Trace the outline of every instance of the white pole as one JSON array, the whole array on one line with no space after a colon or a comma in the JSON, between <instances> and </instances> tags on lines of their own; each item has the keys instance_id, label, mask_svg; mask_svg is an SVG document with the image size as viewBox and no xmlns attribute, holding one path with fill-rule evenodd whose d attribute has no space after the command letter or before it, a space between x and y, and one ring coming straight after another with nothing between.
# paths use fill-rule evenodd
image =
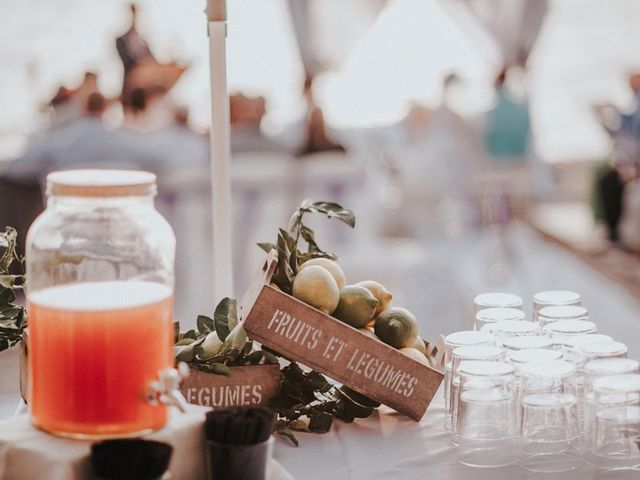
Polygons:
<instances>
[{"instance_id":1,"label":"white pole","mask_svg":"<svg viewBox=\"0 0 640 480\"><path fill-rule=\"evenodd\" d=\"M233 296L232 248L231 239L231 192L230 169L230 133L229 102L226 72L226 0L208 0L207 11L210 58L211 119L210 134L210 149L212 197L214 298L217 304L224 296Z\"/></svg>"}]
</instances>

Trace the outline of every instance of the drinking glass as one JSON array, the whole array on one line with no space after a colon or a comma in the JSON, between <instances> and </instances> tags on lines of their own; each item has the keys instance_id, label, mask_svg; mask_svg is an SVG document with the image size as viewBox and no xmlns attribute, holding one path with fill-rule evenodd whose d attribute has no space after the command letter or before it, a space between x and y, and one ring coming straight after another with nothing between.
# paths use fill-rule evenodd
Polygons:
<instances>
[{"instance_id":1,"label":"drinking glass","mask_svg":"<svg viewBox=\"0 0 640 480\"><path fill-rule=\"evenodd\" d=\"M495 345L495 338L493 334L485 332L465 330L452 333L445 337L445 368L444 385L445 407L449 405L451 389L451 367L451 356L454 349L461 346L478 345ZM445 428L449 428L451 424L451 417L446 413L444 422Z\"/></svg>"},{"instance_id":2,"label":"drinking glass","mask_svg":"<svg viewBox=\"0 0 640 480\"><path fill-rule=\"evenodd\" d=\"M490 293L485 293L477 295L474 300L474 314L483 309L492 308L513 308L522 309L523 305L522 298L513 294L497 292L492 292Z\"/></svg>"},{"instance_id":3,"label":"drinking glass","mask_svg":"<svg viewBox=\"0 0 640 480\"><path fill-rule=\"evenodd\" d=\"M556 343L564 346L573 336L597 333L597 327L595 323L585 320L564 320L562 321L553 322L543 326L543 333L550 336Z\"/></svg>"},{"instance_id":4,"label":"drinking glass","mask_svg":"<svg viewBox=\"0 0 640 480\"><path fill-rule=\"evenodd\" d=\"M486 308L477 312L474 325L474 330L481 330L484 325L498 323L496 322L507 320L516 321L525 320L525 315L523 311L515 308Z\"/></svg>"},{"instance_id":5,"label":"drinking glass","mask_svg":"<svg viewBox=\"0 0 640 480\"><path fill-rule=\"evenodd\" d=\"M521 379L522 389L523 395L538 393L566 393L576 395L576 387L575 376L576 370L574 365L563 360L555 360L553 361L544 361L525 363L518 369Z\"/></svg>"},{"instance_id":6,"label":"drinking glass","mask_svg":"<svg viewBox=\"0 0 640 480\"><path fill-rule=\"evenodd\" d=\"M507 352L507 360L510 361L517 373L523 365L536 362L546 362L558 360L562 360L562 354L561 350L532 348L530 349L515 350Z\"/></svg>"},{"instance_id":7,"label":"drinking glass","mask_svg":"<svg viewBox=\"0 0 640 480\"><path fill-rule=\"evenodd\" d=\"M592 430L594 421L595 410L594 403L593 382L598 378L608 376L617 375L632 374L640 372L640 364L637 360L625 358L603 358L588 361L582 368L583 399L583 409L584 413L583 420L585 440L587 448L592 449L593 443L593 434Z\"/></svg>"},{"instance_id":8,"label":"drinking glass","mask_svg":"<svg viewBox=\"0 0 640 480\"><path fill-rule=\"evenodd\" d=\"M529 335L525 336L507 337L502 340L502 344L505 349L515 351L531 349L554 349L555 344L549 336L541 335Z\"/></svg>"},{"instance_id":9,"label":"drinking glass","mask_svg":"<svg viewBox=\"0 0 640 480\"><path fill-rule=\"evenodd\" d=\"M446 420L450 421L450 429L455 421L456 410L459 394L459 390L460 380L458 372L460 362L473 360L480 361L495 361L504 359L504 350L496 346L473 345L471 346L461 346L452 351L451 372L451 389L449 395L449 401L447 404Z\"/></svg>"},{"instance_id":10,"label":"drinking glass","mask_svg":"<svg viewBox=\"0 0 640 480\"><path fill-rule=\"evenodd\" d=\"M513 367L505 362L493 361L462 361L459 366L460 382L460 392L455 423L455 435L458 446L459 461L468 466L489 468L510 465L516 461L516 430L514 396L514 382Z\"/></svg>"},{"instance_id":11,"label":"drinking glass","mask_svg":"<svg viewBox=\"0 0 640 480\"><path fill-rule=\"evenodd\" d=\"M594 411L592 428L593 434L593 450L588 456L589 463L598 468L611 469L620 469L640 466L640 373L599 377L593 381L594 400L593 411Z\"/></svg>"},{"instance_id":12,"label":"drinking glass","mask_svg":"<svg viewBox=\"0 0 640 480\"><path fill-rule=\"evenodd\" d=\"M589 320L588 310L584 307L579 305L573 305L569 306L553 306L545 307L539 310L537 318L542 328L547 324L558 321L569 320Z\"/></svg>"},{"instance_id":13,"label":"drinking glass","mask_svg":"<svg viewBox=\"0 0 640 480\"><path fill-rule=\"evenodd\" d=\"M519 435L521 450L519 465L530 471L545 473L558 473L571 471L579 467L583 462L583 457L580 446L580 432L577 408L577 399L574 394L561 392L536 392L524 394L521 399L521 425ZM557 376L558 381L562 380Z\"/></svg>"},{"instance_id":14,"label":"drinking glass","mask_svg":"<svg viewBox=\"0 0 640 480\"><path fill-rule=\"evenodd\" d=\"M550 306L559 306L580 305L581 301L581 295L575 292L566 290L551 290L549 291L544 291L536 293L533 298L533 321L538 321L538 313L542 308Z\"/></svg>"}]
</instances>

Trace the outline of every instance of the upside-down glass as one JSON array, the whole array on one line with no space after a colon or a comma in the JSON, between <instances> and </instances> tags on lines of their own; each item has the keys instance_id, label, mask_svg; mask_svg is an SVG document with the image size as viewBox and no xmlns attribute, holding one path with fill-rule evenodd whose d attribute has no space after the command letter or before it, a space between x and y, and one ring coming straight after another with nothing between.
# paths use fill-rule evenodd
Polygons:
<instances>
[{"instance_id":1,"label":"upside-down glass","mask_svg":"<svg viewBox=\"0 0 640 480\"><path fill-rule=\"evenodd\" d=\"M593 449L593 429L595 418L593 383L596 379L601 377L618 375L633 374L640 372L640 362L634 359L624 358L606 358L588 361L582 369L584 396L583 404L584 416L584 432L587 449ZM608 398L615 403L616 397L610 395Z\"/></svg>"},{"instance_id":2,"label":"upside-down glass","mask_svg":"<svg viewBox=\"0 0 640 480\"><path fill-rule=\"evenodd\" d=\"M478 345L495 345L495 339L494 335L487 332L465 330L452 333L445 337L445 368L444 385L445 407L449 404L451 391L451 371L452 367L451 363L452 351L456 348L461 346ZM444 423L446 429L450 428L451 422L450 414L446 413Z\"/></svg>"},{"instance_id":3,"label":"upside-down glass","mask_svg":"<svg viewBox=\"0 0 640 480\"><path fill-rule=\"evenodd\" d=\"M575 368L571 363L561 360L524 364L519 370L521 384L520 403L520 434L521 456L519 464L527 470L550 473L571 471L582 463L580 448L580 428L577 406Z\"/></svg>"},{"instance_id":4,"label":"upside-down glass","mask_svg":"<svg viewBox=\"0 0 640 480\"><path fill-rule=\"evenodd\" d=\"M608 376L597 378L593 383L595 417L593 421L593 452L588 456L589 463L599 468L612 469L628 468L640 466L640 375L636 374Z\"/></svg>"},{"instance_id":5,"label":"upside-down glass","mask_svg":"<svg viewBox=\"0 0 640 480\"><path fill-rule=\"evenodd\" d=\"M459 368L460 378L460 392L455 425L455 436L458 447L459 462L468 466L488 468L510 465L516 461L516 424L515 417L513 368L507 363L495 361L462 361Z\"/></svg>"},{"instance_id":6,"label":"upside-down glass","mask_svg":"<svg viewBox=\"0 0 640 480\"><path fill-rule=\"evenodd\" d=\"M550 306L580 305L581 301L581 295L575 292L566 290L550 290L536 293L533 298L533 321L538 321L538 313L542 308Z\"/></svg>"},{"instance_id":7,"label":"upside-down glass","mask_svg":"<svg viewBox=\"0 0 640 480\"><path fill-rule=\"evenodd\" d=\"M522 309L523 305L522 298L514 294L498 292L492 292L490 293L485 293L477 295L474 299L474 314L483 309L492 308L513 308Z\"/></svg>"},{"instance_id":8,"label":"upside-down glass","mask_svg":"<svg viewBox=\"0 0 640 480\"><path fill-rule=\"evenodd\" d=\"M525 320L525 315L523 311L515 308L487 308L479 311L476 315L474 326L474 330L480 330L487 324L493 324L499 322L499 321L510 320L514 321Z\"/></svg>"},{"instance_id":9,"label":"upside-down glass","mask_svg":"<svg viewBox=\"0 0 640 480\"><path fill-rule=\"evenodd\" d=\"M569 341L571 337L581 335L597 333L597 328L596 324L590 321L582 320L564 320L547 324L543 328L543 334L549 335L557 344L564 346Z\"/></svg>"},{"instance_id":10,"label":"upside-down glass","mask_svg":"<svg viewBox=\"0 0 640 480\"><path fill-rule=\"evenodd\" d=\"M162 428L167 418L166 407L149 403L148 389L159 373L172 367L171 346L173 342L173 278L175 239L170 226L154 208L155 176L145 172L84 170L52 173L47 178L48 206L31 227L27 239L27 298L29 306L29 359L31 386L29 403L33 422L37 427L58 435L80 438L96 438L134 435Z\"/></svg>"},{"instance_id":11,"label":"upside-down glass","mask_svg":"<svg viewBox=\"0 0 640 480\"><path fill-rule=\"evenodd\" d=\"M552 322L567 320L589 320L588 310L584 307L579 305L573 305L571 306L553 306L545 307L539 310L537 319L541 326L542 327Z\"/></svg>"},{"instance_id":12,"label":"upside-down glass","mask_svg":"<svg viewBox=\"0 0 640 480\"><path fill-rule=\"evenodd\" d=\"M447 406L446 418L450 418L451 423L449 428L453 427L453 422L455 422L456 409L458 400L460 380L458 372L459 366L461 362L474 360L479 361L495 361L504 359L504 351L501 347L486 345L487 346L479 345L457 347L452 353L451 370L451 388L449 396L449 400Z\"/></svg>"}]
</instances>

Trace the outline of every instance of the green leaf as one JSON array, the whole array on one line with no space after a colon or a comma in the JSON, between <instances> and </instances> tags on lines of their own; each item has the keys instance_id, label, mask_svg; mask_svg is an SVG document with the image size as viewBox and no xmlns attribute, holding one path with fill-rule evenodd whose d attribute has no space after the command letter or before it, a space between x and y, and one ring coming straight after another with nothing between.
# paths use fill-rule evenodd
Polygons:
<instances>
[{"instance_id":1,"label":"green leaf","mask_svg":"<svg viewBox=\"0 0 640 480\"><path fill-rule=\"evenodd\" d=\"M186 332L185 332L182 337L185 338L189 338L195 340L199 337L198 336L195 330L190 330Z\"/></svg>"},{"instance_id":2,"label":"green leaf","mask_svg":"<svg viewBox=\"0 0 640 480\"><path fill-rule=\"evenodd\" d=\"M1 290L0 291L0 305L5 305L10 304L15 301L16 297L15 294L12 289L6 287Z\"/></svg>"},{"instance_id":3,"label":"green leaf","mask_svg":"<svg viewBox=\"0 0 640 480\"><path fill-rule=\"evenodd\" d=\"M221 363L213 363L210 365L211 373L218 375L222 375L228 377L232 376L231 375L231 371L229 367Z\"/></svg>"},{"instance_id":4,"label":"green leaf","mask_svg":"<svg viewBox=\"0 0 640 480\"><path fill-rule=\"evenodd\" d=\"M231 331L237 323L237 314L236 299L225 297L217 306L214 313L214 320L215 330L222 341L225 341ZM243 347L239 347L240 350Z\"/></svg>"},{"instance_id":5,"label":"green leaf","mask_svg":"<svg viewBox=\"0 0 640 480\"><path fill-rule=\"evenodd\" d=\"M194 349L194 343L188 345L182 346L174 346L173 352L176 359L180 361L189 362L193 360L195 356Z\"/></svg>"},{"instance_id":6,"label":"green leaf","mask_svg":"<svg viewBox=\"0 0 640 480\"><path fill-rule=\"evenodd\" d=\"M202 315L198 315L197 320L197 329L199 333L205 335L215 330L214 324L214 320L208 316Z\"/></svg>"},{"instance_id":7,"label":"green leaf","mask_svg":"<svg viewBox=\"0 0 640 480\"><path fill-rule=\"evenodd\" d=\"M309 431L316 433L325 433L329 431L333 423L333 417L331 414L324 412L318 411L311 414L309 423L308 427Z\"/></svg>"},{"instance_id":8,"label":"green leaf","mask_svg":"<svg viewBox=\"0 0 640 480\"><path fill-rule=\"evenodd\" d=\"M268 242L262 242L257 244L261 249L267 253L269 253L273 250L277 250L277 246L275 244Z\"/></svg>"},{"instance_id":9,"label":"green leaf","mask_svg":"<svg viewBox=\"0 0 640 480\"><path fill-rule=\"evenodd\" d=\"M343 208L342 206L336 203L328 202L314 202L310 208L312 211L316 211L325 214L330 218L334 217L337 218L352 228L354 228L356 224L355 215L351 210Z\"/></svg>"},{"instance_id":10,"label":"green leaf","mask_svg":"<svg viewBox=\"0 0 640 480\"><path fill-rule=\"evenodd\" d=\"M247 341L247 336L245 331L242 325L238 324L229 334L226 339L225 343L229 348L240 351L243 349Z\"/></svg>"}]
</instances>

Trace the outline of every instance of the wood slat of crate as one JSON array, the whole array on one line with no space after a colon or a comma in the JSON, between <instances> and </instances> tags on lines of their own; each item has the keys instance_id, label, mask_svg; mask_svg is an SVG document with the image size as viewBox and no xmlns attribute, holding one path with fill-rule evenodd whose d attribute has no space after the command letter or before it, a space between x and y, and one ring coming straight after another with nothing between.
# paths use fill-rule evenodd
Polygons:
<instances>
[{"instance_id":1,"label":"wood slat of crate","mask_svg":"<svg viewBox=\"0 0 640 480\"><path fill-rule=\"evenodd\" d=\"M230 367L231 373L230 377L207 373L196 370L192 370L188 378L182 382L181 391L189 403L210 407L216 409L237 406L264 404L278 393L280 386L280 371L278 365L250 365Z\"/></svg>"},{"instance_id":2,"label":"wood slat of crate","mask_svg":"<svg viewBox=\"0 0 640 480\"><path fill-rule=\"evenodd\" d=\"M342 383L353 389L402 413L417 421L421 419L443 379L443 374L408 357L397 350L309 306L269 285L263 283L262 287L254 302L243 302L244 327L251 338ZM273 271L270 258L263 270L267 282L270 277L269 272Z\"/></svg>"}]
</instances>

